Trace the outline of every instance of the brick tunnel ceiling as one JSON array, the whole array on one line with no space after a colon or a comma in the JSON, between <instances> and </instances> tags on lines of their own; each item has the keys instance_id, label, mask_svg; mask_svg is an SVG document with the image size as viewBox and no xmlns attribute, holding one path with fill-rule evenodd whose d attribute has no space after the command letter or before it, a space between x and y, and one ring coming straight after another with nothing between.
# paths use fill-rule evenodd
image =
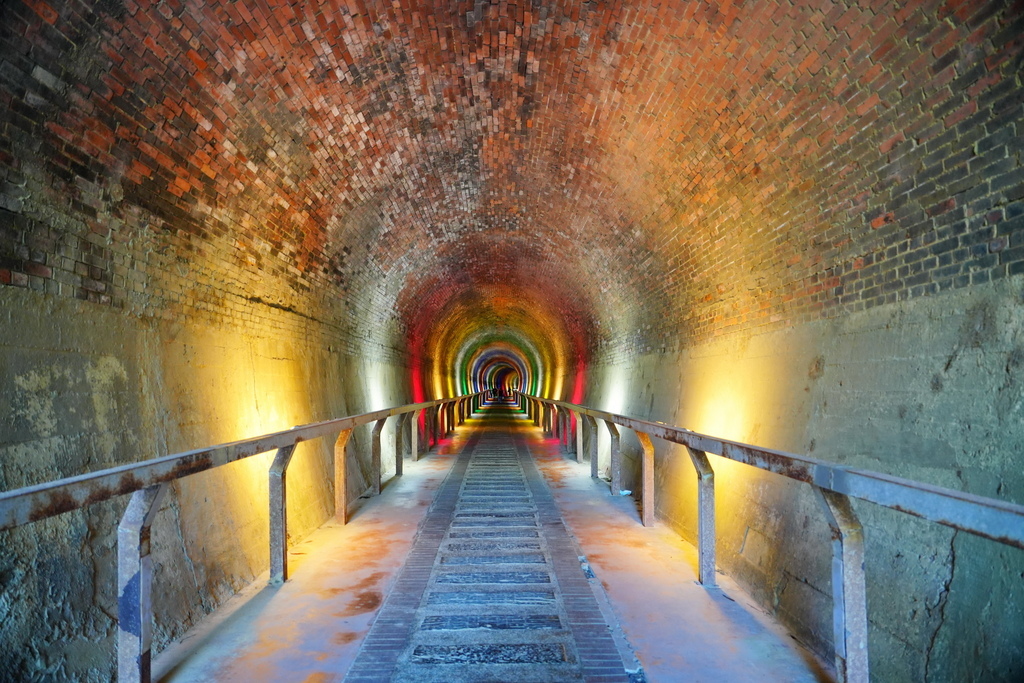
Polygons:
<instances>
[{"instance_id":1,"label":"brick tunnel ceiling","mask_svg":"<svg viewBox=\"0 0 1024 683\"><path fill-rule=\"evenodd\" d=\"M842 307L865 257L920 234L936 214L950 209L950 192L936 185L907 199L908 179L927 168L924 145L977 111L977 101L1020 63L1009 8L956 2L866 4L758 2L345 2L107 2L80 15L78 6L6 3L2 25L10 64L32 76L31 93L16 89L12 111L44 112L40 134L54 174L70 181L48 189L83 212L107 211L127 241L141 228L172 246L197 273L204 259L270 276L264 292L257 280L245 286L248 296L360 329L379 347L447 361L473 337L534 349L569 372L586 360L662 348L732 325L814 317ZM969 78L976 90L948 85Z\"/></svg>"}]
</instances>

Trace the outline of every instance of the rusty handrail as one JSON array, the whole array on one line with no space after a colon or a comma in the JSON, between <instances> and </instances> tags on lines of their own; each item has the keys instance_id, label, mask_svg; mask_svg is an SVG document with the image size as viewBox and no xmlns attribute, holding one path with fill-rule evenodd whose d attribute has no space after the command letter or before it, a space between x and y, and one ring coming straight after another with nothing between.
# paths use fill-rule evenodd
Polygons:
<instances>
[{"instance_id":1,"label":"rusty handrail","mask_svg":"<svg viewBox=\"0 0 1024 683\"><path fill-rule=\"evenodd\" d=\"M683 428L607 412L561 401L540 398L524 394L527 398L609 422L696 450L714 454L795 480L873 503L1015 547L1024 549L1024 505L994 499L863 469L841 465L797 454L760 447L699 433Z\"/></svg>"},{"instance_id":2,"label":"rusty handrail","mask_svg":"<svg viewBox=\"0 0 1024 683\"><path fill-rule=\"evenodd\" d=\"M707 452L811 485L832 531L832 566L833 618L836 674L840 683L869 683L864 531L849 499L857 498L1024 550L1024 506L862 469L836 464L804 456L723 439L667 424L620 415L578 405L516 392L518 403L536 425L557 437L572 452L572 428L577 430L575 449L578 462L582 462L584 425L590 430L591 476L597 477L597 420L603 421L610 438L611 484L613 495L621 492L621 457L617 424L635 431L643 451L641 463L641 522L646 526L654 523L654 450L651 437L683 445L688 451L698 479L698 579L703 585L714 586L716 537L713 470Z\"/></svg>"},{"instance_id":3,"label":"rusty handrail","mask_svg":"<svg viewBox=\"0 0 1024 683\"><path fill-rule=\"evenodd\" d=\"M81 508L116 496L128 494L155 485L168 482L253 456L398 415L436 407L452 402L475 397L480 393L396 407L304 425L251 438L141 461L0 493L0 531Z\"/></svg>"},{"instance_id":4,"label":"rusty handrail","mask_svg":"<svg viewBox=\"0 0 1024 683\"><path fill-rule=\"evenodd\" d=\"M280 583L288 579L287 488L287 469L298 443L335 434L335 515L342 524L347 523L349 503L347 484L345 448L354 427L373 422L371 494L381 493L381 432L388 417L401 416L397 427L409 426L411 458L419 459L418 426L419 416L427 411L426 430L438 444L442 420L448 432L467 418L467 405L477 401L483 392L396 407L305 425L265 435L143 461L0 493L0 531L88 506L113 497L131 493L131 497L117 529L118 574L117 578L118 612L117 671L119 683L147 683L151 680L152 588L151 525L171 481L276 449L276 454L268 472L269 517L270 583ZM395 451L395 476L402 474L403 449L398 442Z\"/></svg>"}]
</instances>

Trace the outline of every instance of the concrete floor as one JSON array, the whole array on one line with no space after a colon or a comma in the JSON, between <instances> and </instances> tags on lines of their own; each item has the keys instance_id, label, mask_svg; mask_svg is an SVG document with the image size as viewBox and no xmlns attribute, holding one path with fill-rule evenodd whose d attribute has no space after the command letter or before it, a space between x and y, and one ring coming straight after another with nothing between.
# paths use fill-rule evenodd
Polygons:
<instances>
[{"instance_id":1,"label":"concrete floor","mask_svg":"<svg viewBox=\"0 0 1024 683\"><path fill-rule=\"evenodd\" d=\"M388 481L380 497L366 501L344 528L331 521L291 549L292 580L280 587L267 587L265 580L257 582L155 659L154 680L178 683L189 681L298 681L309 683L341 681L352 664L382 602L396 579L430 503L473 429L488 428L486 420L473 419L422 461L406 463L404 476ZM696 582L696 550L663 525L641 527L636 506L631 498L610 496L607 483L589 478L589 463L579 464L560 452L558 445L524 420L511 428L524 435L564 520L600 584L597 589L609 621L620 626L620 649L632 648L649 682L705 681L718 683L760 681L811 682L831 680L811 657L762 613L736 585L720 574L723 589L707 590Z\"/></svg>"}]
</instances>

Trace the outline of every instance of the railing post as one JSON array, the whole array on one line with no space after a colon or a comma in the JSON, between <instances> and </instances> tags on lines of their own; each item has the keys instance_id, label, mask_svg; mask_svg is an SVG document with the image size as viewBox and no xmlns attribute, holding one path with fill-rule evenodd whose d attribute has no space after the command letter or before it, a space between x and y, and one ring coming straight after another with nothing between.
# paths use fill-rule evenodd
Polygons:
<instances>
[{"instance_id":1,"label":"railing post","mask_svg":"<svg viewBox=\"0 0 1024 683\"><path fill-rule=\"evenodd\" d=\"M439 443L440 439L440 406L433 406L431 413L431 425L433 441L433 445L436 447Z\"/></svg>"},{"instance_id":2,"label":"railing post","mask_svg":"<svg viewBox=\"0 0 1024 683\"><path fill-rule=\"evenodd\" d=\"M347 524L348 518L347 468L346 447L352 433L352 429L346 429L341 431L335 443L334 452L335 478L335 518L342 525Z\"/></svg>"},{"instance_id":3,"label":"railing post","mask_svg":"<svg viewBox=\"0 0 1024 683\"><path fill-rule=\"evenodd\" d=\"M700 583L708 587L716 586L716 521L714 472L705 452L685 446L696 472L698 480L698 574Z\"/></svg>"},{"instance_id":4,"label":"railing post","mask_svg":"<svg viewBox=\"0 0 1024 683\"><path fill-rule=\"evenodd\" d=\"M288 580L287 554L288 550L287 535L287 500L286 473L295 449L295 444L278 449L269 472L269 500L270 548L270 584L279 584Z\"/></svg>"},{"instance_id":5,"label":"railing post","mask_svg":"<svg viewBox=\"0 0 1024 683\"><path fill-rule=\"evenodd\" d=\"M565 429L564 433L565 443L565 447L567 454L574 454L574 448L573 431L574 423L574 415L573 411L567 409L565 416Z\"/></svg>"},{"instance_id":6,"label":"railing post","mask_svg":"<svg viewBox=\"0 0 1024 683\"><path fill-rule=\"evenodd\" d=\"M381 491L381 434L387 418L375 421L371 434L371 453L372 467L371 496L379 495Z\"/></svg>"},{"instance_id":7,"label":"railing post","mask_svg":"<svg viewBox=\"0 0 1024 683\"><path fill-rule=\"evenodd\" d=\"M151 592L152 582L152 560L150 554L150 532L152 523L168 485L158 484L133 493L118 527L118 683L149 683L151 679L151 650L152 616Z\"/></svg>"},{"instance_id":8,"label":"railing post","mask_svg":"<svg viewBox=\"0 0 1024 683\"><path fill-rule=\"evenodd\" d=\"M424 441L423 450L424 454L428 453L434 442L435 431L433 424L435 407L429 407L425 409L424 418Z\"/></svg>"},{"instance_id":9,"label":"railing post","mask_svg":"<svg viewBox=\"0 0 1024 683\"><path fill-rule=\"evenodd\" d=\"M650 436L643 432L635 432L639 442L643 450L642 459L641 517L642 524L647 527L654 525L655 517L654 486L654 448Z\"/></svg>"},{"instance_id":10,"label":"railing post","mask_svg":"<svg viewBox=\"0 0 1024 683\"><path fill-rule=\"evenodd\" d=\"M586 418L591 436L589 454L591 466L591 478L598 478L599 456L598 446L599 444L599 429L597 423L597 419L587 414Z\"/></svg>"},{"instance_id":11,"label":"railing post","mask_svg":"<svg viewBox=\"0 0 1024 683\"><path fill-rule=\"evenodd\" d=\"M419 435L419 428L420 418L423 413L423 408L413 412L410 424L410 442L411 458L413 462L418 461L420 456Z\"/></svg>"},{"instance_id":12,"label":"railing post","mask_svg":"<svg viewBox=\"0 0 1024 683\"><path fill-rule=\"evenodd\" d=\"M569 409L564 410L563 423L563 436L565 452L568 454L572 454L572 426L573 422L572 413Z\"/></svg>"},{"instance_id":13,"label":"railing post","mask_svg":"<svg viewBox=\"0 0 1024 683\"><path fill-rule=\"evenodd\" d=\"M410 416L409 412L396 416L395 429L395 476L401 476L404 472L404 427Z\"/></svg>"},{"instance_id":14,"label":"railing post","mask_svg":"<svg viewBox=\"0 0 1024 683\"><path fill-rule=\"evenodd\" d=\"M611 490L613 495L620 495L621 487L621 472L620 443L619 432L613 422L605 421L605 425L610 435L610 459L611 481Z\"/></svg>"},{"instance_id":15,"label":"railing post","mask_svg":"<svg viewBox=\"0 0 1024 683\"><path fill-rule=\"evenodd\" d=\"M577 464L583 462L583 423L582 416L577 410L574 414L575 429L576 431L575 452Z\"/></svg>"},{"instance_id":16,"label":"railing post","mask_svg":"<svg viewBox=\"0 0 1024 683\"><path fill-rule=\"evenodd\" d=\"M534 422L534 426L541 426L542 419L543 415L542 405L539 400L535 399L533 400L534 408L534 413L533 418Z\"/></svg>"},{"instance_id":17,"label":"railing post","mask_svg":"<svg viewBox=\"0 0 1024 683\"><path fill-rule=\"evenodd\" d=\"M453 401L448 404L448 420L447 424L448 428L448 433L450 434L456 432L456 403L457 402Z\"/></svg>"},{"instance_id":18,"label":"railing post","mask_svg":"<svg viewBox=\"0 0 1024 683\"><path fill-rule=\"evenodd\" d=\"M425 409L424 418L424 453L428 453L434 442L435 432L433 424L435 407L429 407Z\"/></svg>"},{"instance_id":19,"label":"railing post","mask_svg":"<svg viewBox=\"0 0 1024 683\"><path fill-rule=\"evenodd\" d=\"M832 551L833 622L837 679L838 683L869 683L867 630L867 613L864 562L864 546L863 529L848 497L832 491L812 486L825 511L827 520L832 532Z\"/></svg>"}]
</instances>

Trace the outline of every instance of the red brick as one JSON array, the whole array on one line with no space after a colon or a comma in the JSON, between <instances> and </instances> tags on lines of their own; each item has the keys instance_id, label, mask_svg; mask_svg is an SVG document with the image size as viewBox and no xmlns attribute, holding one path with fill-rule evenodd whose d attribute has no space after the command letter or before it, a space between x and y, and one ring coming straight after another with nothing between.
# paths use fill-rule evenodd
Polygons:
<instances>
[{"instance_id":1,"label":"red brick","mask_svg":"<svg viewBox=\"0 0 1024 683\"><path fill-rule=\"evenodd\" d=\"M894 213L889 212L878 216L871 220L870 224L873 229L877 229L894 221Z\"/></svg>"},{"instance_id":2,"label":"red brick","mask_svg":"<svg viewBox=\"0 0 1024 683\"><path fill-rule=\"evenodd\" d=\"M480 22L466 23L467 3L416 5L354 2L308 10L286 3L128 3L126 13L80 22L75 43L63 43L61 21L79 6L56 0L30 3L2 44L16 55L0 88L0 105L9 115L0 128L0 173L34 173L24 215L47 217L31 229L117 252L123 272L114 280L110 258L79 276L105 287L93 300L122 299L121 283L140 281L149 309L176 316L259 282L319 319L333 319L338 301L346 301L346 325L414 331L386 342L399 354L427 355L424 344L446 324L472 319L491 300L505 314L517 299L580 354L727 333L737 327L835 314L828 268L900 249L947 210L916 198L947 190L915 185L939 177L980 216L993 210L984 172L951 179L934 139L961 165L1010 158L1010 142L999 136L1021 126L1014 66L1022 45L1006 28L1016 8L972 1L814 6L770 1L757 8L662 2L487 5ZM69 82L65 93L27 93L35 65ZM754 268L765 283L759 293L715 288L726 277L743 280ZM634 321L643 332L612 330L605 317ZM386 311L371 313L379 286L390 293ZM596 253L614 268L591 273ZM886 274L899 266L869 260ZM55 278L61 261L45 259ZM958 138L963 122L979 124ZM877 230L898 221L900 230Z\"/></svg>"},{"instance_id":3,"label":"red brick","mask_svg":"<svg viewBox=\"0 0 1024 683\"><path fill-rule=\"evenodd\" d=\"M934 217L940 215L949 211L956 207L956 198L949 198L930 207L926 210L926 214L930 217Z\"/></svg>"},{"instance_id":4,"label":"red brick","mask_svg":"<svg viewBox=\"0 0 1024 683\"><path fill-rule=\"evenodd\" d=\"M26 262L23 267L26 274L45 278L50 278L52 275L52 269L44 265L33 262Z\"/></svg>"},{"instance_id":5,"label":"red brick","mask_svg":"<svg viewBox=\"0 0 1024 683\"><path fill-rule=\"evenodd\" d=\"M971 115L977 112L977 103L975 100L971 100L944 119L944 124L947 129L959 123Z\"/></svg>"},{"instance_id":6,"label":"red brick","mask_svg":"<svg viewBox=\"0 0 1024 683\"><path fill-rule=\"evenodd\" d=\"M879 150L884 154L888 154L895 145L905 141L905 137L902 130L895 135L884 142L879 146Z\"/></svg>"},{"instance_id":7,"label":"red brick","mask_svg":"<svg viewBox=\"0 0 1024 683\"><path fill-rule=\"evenodd\" d=\"M48 24L55 24L60 15L48 4L40 0L27 0L26 4Z\"/></svg>"}]
</instances>

